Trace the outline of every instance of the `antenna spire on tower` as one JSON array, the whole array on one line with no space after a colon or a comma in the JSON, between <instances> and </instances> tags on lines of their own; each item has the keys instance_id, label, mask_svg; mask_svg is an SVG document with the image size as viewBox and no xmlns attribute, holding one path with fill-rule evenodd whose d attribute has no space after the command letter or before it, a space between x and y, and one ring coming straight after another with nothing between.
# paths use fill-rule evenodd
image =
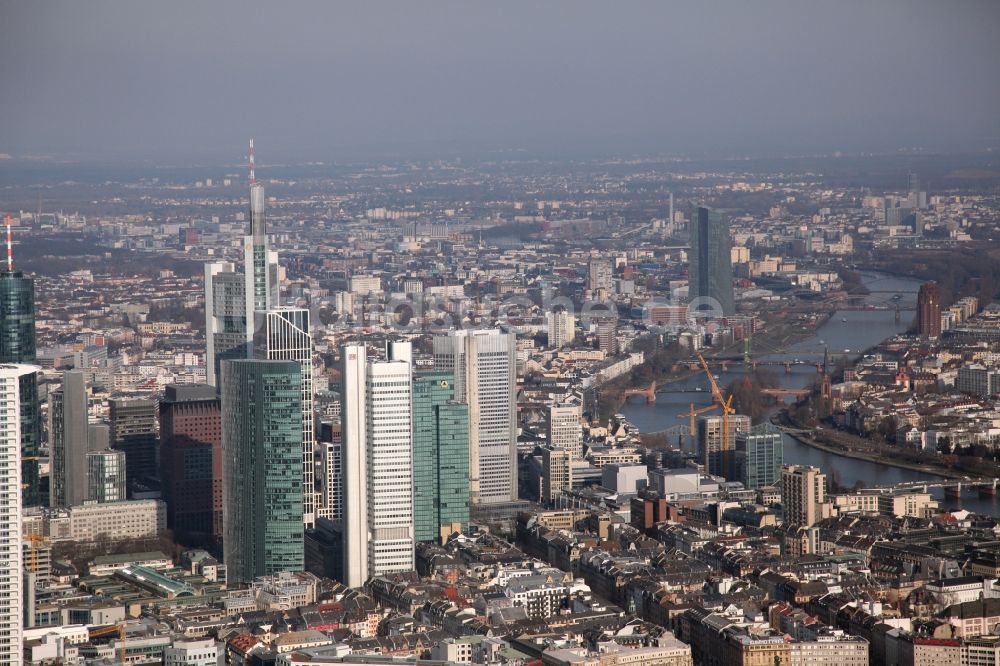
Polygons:
<instances>
[{"instance_id":1,"label":"antenna spire on tower","mask_svg":"<svg viewBox=\"0 0 1000 666\"><path fill-rule=\"evenodd\" d=\"M254 139L250 137L249 148L249 172L251 186L256 183L255 174L255 162Z\"/></svg>"},{"instance_id":2,"label":"antenna spire on tower","mask_svg":"<svg viewBox=\"0 0 1000 666\"><path fill-rule=\"evenodd\" d=\"M11 217L9 213L5 216L7 239L7 271L12 273L12 240Z\"/></svg>"}]
</instances>

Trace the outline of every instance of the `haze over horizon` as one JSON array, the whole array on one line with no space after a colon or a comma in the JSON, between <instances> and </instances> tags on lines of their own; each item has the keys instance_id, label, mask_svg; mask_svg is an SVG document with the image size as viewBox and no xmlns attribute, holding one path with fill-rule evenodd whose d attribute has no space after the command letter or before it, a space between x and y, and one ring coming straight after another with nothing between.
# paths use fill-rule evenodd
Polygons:
<instances>
[{"instance_id":1,"label":"haze over horizon","mask_svg":"<svg viewBox=\"0 0 1000 666\"><path fill-rule=\"evenodd\" d=\"M703 156L807 154L911 149L942 152L1000 149L1000 39L1000 2L839 2L611 3L577 2L475 4L456 2L413 3L127 3L118 1L22 3L6 0L0 3L0 128L0 154L98 160L233 160L250 135L256 136L267 161L328 160L341 156L519 150L551 155L650 152Z\"/></svg>"}]
</instances>

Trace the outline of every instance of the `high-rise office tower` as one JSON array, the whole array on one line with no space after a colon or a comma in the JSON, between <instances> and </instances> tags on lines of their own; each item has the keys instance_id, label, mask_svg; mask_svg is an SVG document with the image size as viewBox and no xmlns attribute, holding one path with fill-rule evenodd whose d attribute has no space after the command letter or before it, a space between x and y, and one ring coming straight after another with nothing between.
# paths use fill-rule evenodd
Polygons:
<instances>
[{"instance_id":1,"label":"high-rise office tower","mask_svg":"<svg viewBox=\"0 0 1000 666\"><path fill-rule=\"evenodd\" d=\"M8 265L8 270L0 271L0 363L34 364L36 360L34 289L33 279L18 271L12 271ZM37 382L37 373L26 373L20 376L21 446L23 500L24 506L34 506L40 504L38 463L42 434Z\"/></svg>"},{"instance_id":2,"label":"high-rise office tower","mask_svg":"<svg viewBox=\"0 0 1000 666\"><path fill-rule=\"evenodd\" d=\"M304 526L309 529L315 525L317 498L315 487L315 417L313 409L313 370L312 366L313 346L310 330L309 310L300 308L285 307L255 312L254 358L297 361L301 366L303 494L304 499L303 516Z\"/></svg>"},{"instance_id":3,"label":"high-rise office tower","mask_svg":"<svg viewBox=\"0 0 1000 666\"><path fill-rule=\"evenodd\" d=\"M134 483L144 479L159 478L158 436L157 429L157 402L155 398L111 398L109 402L109 419L111 430L111 448L125 453L127 478Z\"/></svg>"},{"instance_id":4,"label":"high-rise office tower","mask_svg":"<svg viewBox=\"0 0 1000 666\"><path fill-rule=\"evenodd\" d=\"M36 372L38 368L23 364L0 364L0 412L4 425L0 430L0 563L0 626L0 664L22 665L22 636L24 601L22 529L21 446L22 445L20 395L22 377Z\"/></svg>"},{"instance_id":5,"label":"high-rise office tower","mask_svg":"<svg viewBox=\"0 0 1000 666\"><path fill-rule=\"evenodd\" d=\"M255 181L255 156L252 138L250 144L250 234L244 238L244 269L246 288L246 312L264 311L278 305L278 294L277 265L276 259L270 251L265 219L265 195L263 186Z\"/></svg>"},{"instance_id":6,"label":"high-rise office tower","mask_svg":"<svg viewBox=\"0 0 1000 666\"><path fill-rule=\"evenodd\" d=\"M221 404L214 387L207 385L168 385L159 405L161 448L161 487L167 507L168 526L184 543L209 542L221 543L223 535L223 497Z\"/></svg>"},{"instance_id":7,"label":"high-rise office tower","mask_svg":"<svg viewBox=\"0 0 1000 666\"><path fill-rule=\"evenodd\" d=\"M757 489L778 483L783 463L782 433L766 425L752 428L747 431L737 432L735 442L734 469L732 474L727 474L728 479L739 481L747 488Z\"/></svg>"},{"instance_id":8,"label":"high-rise office tower","mask_svg":"<svg viewBox=\"0 0 1000 666\"><path fill-rule=\"evenodd\" d=\"M320 482L320 498L317 505L317 517L326 519L339 523L343 518L343 443L339 431L338 423L336 441L324 442L319 445L320 454L318 478Z\"/></svg>"},{"instance_id":9,"label":"high-rise office tower","mask_svg":"<svg viewBox=\"0 0 1000 666\"><path fill-rule=\"evenodd\" d=\"M941 336L941 315L942 307L940 290L936 282L923 283L919 290L917 300L917 313L918 335L936 338Z\"/></svg>"},{"instance_id":10,"label":"high-rise office tower","mask_svg":"<svg viewBox=\"0 0 1000 666\"><path fill-rule=\"evenodd\" d=\"M545 447L542 451L542 463L543 473L542 478L541 501L546 505L551 504L564 490L572 489L573 475L572 453L565 449L556 449Z\"/></svg>"},{"instance_id":11,"label":"high-rise office tower","mask_svg":"<svg viewBox=\"0 0 1000 666\"><path fill-rule=\"evenodd\" d=\"M413 440L412 433L412 351L409 343L388 343L386 361L369 361L365 345L348 345L341 349L342 361L343 494L343 557L344 583L351 587L361 586L372 575L412 570L414 565Z\"/></svg>"},{"instance_id":12,"label":"high-rise office tower","mask_svg":"<svg viewBox=\"0 0 1000 666\"><path fill-rule=\"evenodd\" d=\"M715 311L723 315L731 315L735 313L735 309L732 280L731 249L728 220L724 214L704 207L695 207L692 212L690 241L691 249L689 267L689 300L694 305L696 310Z\"/></svg>"},{"instance_id":13,"label":"high-rise office tower","mask_svg":"<svg viewBox=\"0 0 1000 666\"><path fill-rule=\"evenodd\" d=\"M737 434L749 430L751 425L751 417L744 415L732 414L728 416L729 426L729 431L728 443L724 443L725 426L723 416L700 416L696 422L698 462L705 466L705 471L711 475L724 476L730 473L729 466L732 459Z\"/></svg>"},{"instance_id":14,"label":"high-rise office tower","mask_svg":"<svg viewBox=\"0 0 1000 666\"><path fill-rule=\"evenodd\" d=\"M126 456L123 451L105 450L90 451L86 454L88 482L88 499L100 503L126 501Z\"/></svg>"},{"instance_id":15,"label":"high-rise office tower","mask_svg":"<svg viewBox=\"0 0 1000 666\"><path fill-rule=\"evenodd\" d=\"M300 571L304 568L303 491L302 484L301 365L294 361L262 360L229 360L222 364L222 418L224 558L229 582L246 583L257 577L284 571Z\"/></svg>"},{"instance_id":16,"label":"high-rise office tower","mask_svg":"<svg viewBox=\"0 0 1000 666\"><path fill-rule=\"evenodd\" d=\"M243 238L244 258L243 274L239 273L231 262L209 262L205 266L206 358L206 371L207 383L217 388L222 360L251 358L253 354L255 312L268 310L279 305L278 254L270 250L265 221L265 198L263 186L256 182L253 143L251 139L250 190L250 233Z\"/></svg>"},{"instance_id":17,"label":"high-rise office tower","mask_svg":"<svg viewBox=\"0 0 1000 666\"><path fill-rule=\"evenodd\" d=\"M809 527L827 516L826 489L826 478L819 468L801 465L786 465L781 469L780 488L784 522Z\"/></svg>"},{"instance_id":18,"label":"high-rise office tower","mask_svg":"<svg viewBox=\"0 0 1000 666\"><path fill-rule=\"evenodd\" d=\"M597 323L597 336L599 349L609 356L613 356L618 352L617 335L617 318L602 318Z\"/></svg>"},{"instance_id":19,"label":"high-rise office tower","mask_svg":"<svg viewBox=\"0 0 1000 666\"><path fill-rule=\"evenodd\" d=\"M589 289L594 290L602 289L609 290L613 287L613 271L609 260L597 257L591 257L588 266L588 280L587 285Z\"/></svg>"},{"instance_id":20,"label":"high-rise office tower","mask_svg":"<svg viewBox=\"0 0 1000 666\"><path fill-rule=\"evenodd\" d=\"M455 387L451 373L420 373L413 378L413 444L415 537L417 541L443 540L469 522L469 438L468 405L455 401Z\"/></svg>"},{"instance_id":21,"label":"high-rise office tower","mask_svg":"<svg viewBox=\"0 0 1000 666\"><path fill-rule=\"evenodd\" d=\"M455 399L469 405L470 436L470 501L472 505L510 502L517 499L517 473L516 352L515 335L497 330L461 330L433 338L434 370L453 374L455 381Z\"/></svg>"},{"instance_id":22,"label":"high-rise office tower","mask_svg":"<svg viewBox=\"0 0 1000 666\"><path fill-rule=\"evenodd\" d=\"M217 386L222 361L250 357L251 329L247 322L246 283L244 275L238 273L231 262L211 262L205 264L206 353L206 380L209 385Z\"/></svg>"},{"instance_id":23,"label":"high-rise office tower","mask_svg":"<svg viewBox=\"0 0 1000 666\"><path fill-rule=\"evenodd\" d=\"M566 345L572 344L575 338L575 318L573 314L564 310L547 313L548 346L557 349Z\"/></svg>"},{"instance_id":24,"label":"high-rise office tower","mask_svg":"<svg viewBox=\"0 0 1000 666\"><path fill-rule=\"evenodd\" d=\"M580 405L568 403L560 403L549 406L546 432L548 446L555 449L569 450L572 459L577 460L582 459L582 447L583 433L581 421L582 415L582 409Z\"/></svg>"},{"instance_id":25,"label":"high-rise office tower","mask_svg":"<svg viewBox=\"0 0 1000 666\"><path fill-rule=\"evenodd\" d=\"M49 426L51 459L50 482L50 506L59 507L81 504L87 499L87 464L86 455L89 450L88 415L88 397L84 372L74 370L63 373L62 386L49 394Z\"/></svg>"}]
</instances>

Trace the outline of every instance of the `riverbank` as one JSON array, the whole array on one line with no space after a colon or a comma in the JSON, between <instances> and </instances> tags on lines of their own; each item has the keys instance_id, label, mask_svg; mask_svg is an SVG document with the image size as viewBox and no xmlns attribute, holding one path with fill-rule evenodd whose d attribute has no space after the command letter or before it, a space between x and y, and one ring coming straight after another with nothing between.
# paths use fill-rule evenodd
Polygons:
<instances>
[{"instance_id":1,"label":"riverbank","mask_svg":"<svg viewBox=\"0 0 1000 666\"><path fill-rule=\"evenodd\" d=\"M787 435L799 442L811 448L835 455L880 465L884 465L950 479L959 479L965 476L962 471L934 464L926 464L897 459L883 454L858 450L844 445L821 441L815 437L803 433L801 425L792 420L787 407L775 413L770 420L774 425L787 427L798 431L785 431Z\"/></svg>"}]
</instances>

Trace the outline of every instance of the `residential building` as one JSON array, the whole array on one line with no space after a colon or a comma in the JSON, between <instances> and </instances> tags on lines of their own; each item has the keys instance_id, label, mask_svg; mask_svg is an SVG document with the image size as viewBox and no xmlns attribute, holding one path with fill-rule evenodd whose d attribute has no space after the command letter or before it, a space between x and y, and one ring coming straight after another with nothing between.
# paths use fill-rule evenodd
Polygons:
<instances>
[{"instance_id":1,"label":"residential building","mask_svg":"<svg viewBox=\"0 0 1000 666\"><path fill-rule=\"evenodd\" d=\"M575 338L575 325L576 321L573 314L565 310L546 313L548 338L548 346L554 348L558 349L564 346L572 344Z\"/></svg>"},{"instance_id":2,"label":"residential building","mask_svg":"<svg viewBox=\"0 0 1000 666\"><path fill-rule=\"evenodd\" d=\"M572 459L577 460L582 459L582 442L583 438L582 419L582 409L580 405L569 403L558 403L550 406L548 410L548 417L546 425L547 446L556 449L564 449L570 452Z\"/></svg>"},{"instance_id":3,"label":"residential building","mask_svg":"<svg viewBox=\"0 0 1000 666\"><path fill-rule=\"evenodd\" d=\"M784 522L809 527L829 515L830 507L826 500L826 476L816 467L800 465L787 465L782 468L780 481L781 499L784 512Z\"/></svg>"},{"instance_id":4,"label":"residential building","mask_svg":"<svg viewBox=\"0 0 1000 666\"><path fill-rule=\"evenodd\" d=\"M923 283L918 292L917 303L917 322L919 335L934 338L940 337L942 328L941 323L942 300L940 290L936 282Z\"/></svg>"},{"instance_id":5,"label":"residential building","mask_svg":"<svg viewBox=\"0 0 1000 666\"><path fill-rule=\"evenodd\" d=\"M227 360L222 363L222 401L223 507L224 556L229 582L248 582L258 576L284 571L302 571L304 553L302 463L301 365L295 361L263 360Z\"/></svg>"},{"instance_id":6,"label":"residential building","mask_svg":"<svg viewBox=\"0 0 1000 666\"><path fill-rule=\"evenodd\" d=\"M542 451L542 476L541 501L545 504L551 504L564 490L572 489L573 479L573 457L571 451L566 449L556 449L545 447Z\"/></svg>"}]
</instances>

